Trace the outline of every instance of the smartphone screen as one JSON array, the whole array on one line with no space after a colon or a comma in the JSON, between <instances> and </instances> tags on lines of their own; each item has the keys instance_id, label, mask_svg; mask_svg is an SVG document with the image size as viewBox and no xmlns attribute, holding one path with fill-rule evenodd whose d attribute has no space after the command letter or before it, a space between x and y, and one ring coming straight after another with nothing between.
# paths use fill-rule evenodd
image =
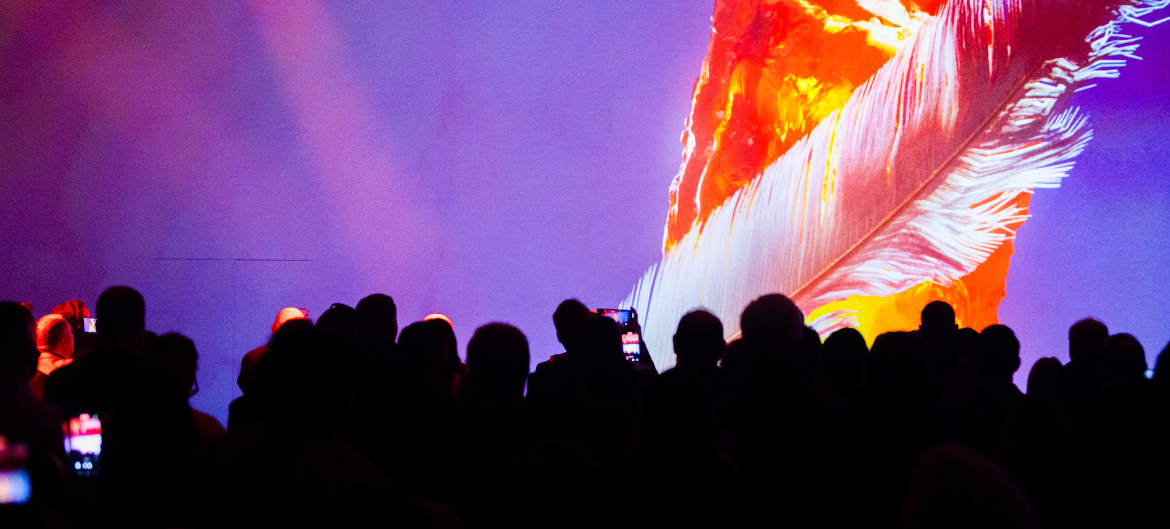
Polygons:
<instances>
[{"instance_id":1,"label":"smartphone screen","mask_svg":"<svg viewBox=\"0 0 1170 529\"><path fill-rule=\"evenodd\" d=\"M83 318L83 331L87 333L96 333L96 318Z\"/></svg>"},{"instance_id":2,"label":"smartphone screen","mask_svg":"<svg viewBox=\"0 0 1170 529\"><path fill-rule=\"evenodd\" d=\"M97 415L81 414L79 416L68 419L64 424L64 446L68 463L74 470L78 476L98 476L100 471L100 456L102 448L101 422Z\"/></svg>"},{"instance_id":3,"label":"smartphone screen","mask_svg":"<svg viewBox=\"0 0 1170 529\"><path fill-rule=\"evenodd\" d=\"M640 335L632 330L630 323L631 311L626 309L598 309L596 313L612 318L618 323L620 331L622 335L622 347L623 353L626 359L632 362L636 362L640 361L641 352Z\"/></svg>"},{"instance_id":4,"label":"smartphone screen","mask_svg":"<svg viewBox=\"0 0 1170 529\"><path fill-rule=\"evenodd\" d=\"M0 434L0 504L23 504L28 502L31 496L31 484L27 464L27 446L21 443L11 442L4 436Z\"/></svg>"}]
</instances>

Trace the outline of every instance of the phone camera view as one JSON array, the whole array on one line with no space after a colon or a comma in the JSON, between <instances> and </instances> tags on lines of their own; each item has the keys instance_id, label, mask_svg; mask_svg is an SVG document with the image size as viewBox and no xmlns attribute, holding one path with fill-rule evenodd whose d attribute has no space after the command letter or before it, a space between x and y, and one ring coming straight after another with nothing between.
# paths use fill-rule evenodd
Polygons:
<instances>
[{"instance_id":1,"label":"phone camera view","mask_svg":"<svg viewBox=\"0 0 1170 529\"><path fill-rule=\"evenodd\" d=\"M641 353L640 336L636 333L632 332L628 332L622 335L622 348L626 359L632 362L639 362Z\"/></svg>"},{"instance_id":2,"label":"phone camera view","mask_svg":"<svg viewBox=\"0 0 1170 529\"><path fill-rule=\"evenodd\" d=\"M0 504L22 504L27 503L31 495L31 486L27 464L27 446L22 443L10 443L7 437L0 435Z\"/></svg>"},{"instance_id":3,"label":"phone camera view","mask_svg":"<svg viewBox=\"0 0 1170 529\"><path fill-rule=\"evenodd\" d=\"M97 415L82 414L69 420L64 424L65 435L64 446L68 461L78 476L98 476L100 469L100 455L102 446L101 423Z\"/></svg>"},{"instance_id":4,"label":"phone camera view","mask_svg":"<svg viewBox=\"0 0 1170 529\"><path fill-rule=\"evenodd\" d=\"M622 348L624 356L628 361L635 362L640 361L641 352L640 335L634 331L630 323L631 317L631 311L620 309L598 309L597 313L612 318L618 323L620 332L622 333Z\"/></svg>"},{"instance_id":5,"label":"phone camera view","mask_svg":"<svg viewBox=\"0 0 1170 529\"><path fill-rule=\"evenodd\" d=\"M96 333L96 318L83 318L83 331L87 333Z\"/></svg>"}]
</instances>

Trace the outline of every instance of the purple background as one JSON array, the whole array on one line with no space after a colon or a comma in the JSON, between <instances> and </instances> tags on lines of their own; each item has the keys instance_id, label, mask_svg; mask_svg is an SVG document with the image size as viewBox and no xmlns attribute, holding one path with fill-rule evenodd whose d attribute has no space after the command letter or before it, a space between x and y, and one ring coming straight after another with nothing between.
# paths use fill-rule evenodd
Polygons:
<instances>
[{"instance_id":1,"label":"purple background","mask_svg":"<svg viewBox=\"0 0 1170 529\"><path fill-rule=\"evenodd\" d=\"M333 302L352 304L378 290L396 298L401 327L433 311L450 315L463 345L477 326L494 320L514 323L529 336L534 364L560 351L551 322L551 311L565 297L578 297L593 307L615 304L659 257L668 186L680 163L680 135L709 35L712 0L631 2L313 1L168 2L128 0L0 3L0 297L31 301L38 317L68 298L82 298L92 307L102 288L116 283L134 286L146 296L148 328L191 335L201 352L199 407L225 420L242 353L263 343L276 312L283 306L309 307L315 318ZM1170 337L1170 246L1170 183L1164 178L1170 102L1161 93L1169 80L1170 30L1155 28L1140 53L1148 59L1076 97L1091 114L1097 135L1062 189L1037 192L1030 219L1020 233L1000 317L1018 331L1025 351L1020 381L1035 358L1052 354L1067 360L1064 332L1080 316L1100 316L1114 332L1132 331L1154 356Z\"/></svg>"}]
</instances>

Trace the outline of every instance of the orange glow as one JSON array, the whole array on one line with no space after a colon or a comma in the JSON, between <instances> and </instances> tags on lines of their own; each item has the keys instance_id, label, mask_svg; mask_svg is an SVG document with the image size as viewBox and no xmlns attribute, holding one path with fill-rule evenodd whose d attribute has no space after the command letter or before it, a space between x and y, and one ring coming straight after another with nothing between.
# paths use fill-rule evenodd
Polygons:
<instances>
[{"instance_id":1,"label":"orange glow","mask_svg":"<svg viewBox=\"0 0 1170 529\"><path fill-rule=\"evenodd\" d=\"M707 217L713 209L747 184L834 111L842 107L856 87L871 77L944 2L939 1L859 0L717 0L712 21L712 38L694 93L692 113L683 134L684 160L670 192L670 209L663 249L667 249Z\"/></svg>"},{"instance_id":2,"label":"orange glow","mask_svg":"<svg viewBox=\"0 0 1170 529\"><path fill-rule=\"evenodd\" d=\"M441 313L433 313L429 314L423 318L423 321L427 321L436 319L444 321L453 328L453 324L451 320L445 315Z\"/></svg>"},{"instance_id":3,"label":"orange glow","mask_svg":"<svg viewBox=\"0 0 1170 529\"><path fill-rule=\"evenodd\" d=\"M830 303L813 310L808 316L808 321L837 310L855 311L859 330L870 345L879 334L891 331L916 330L920 323L919 316L922 308L931 301L940 300L948 303L955 309L957 324L961 327L969 327L979 331L988 326L998 323L997 307L1006 294L1005 290L1006 278L1011 256L1014 252L1013 241L1009 239L990 255L988 259L969 274L954 281L948 288L929 282L922 283L900 293L884 297L874 296L851 296L845 300ZM1031 198L1031 194L1021 194L1016 203L1025 213ZM1019 228L1018 224L1011 229Z\"/></svg>"}]
</instances>

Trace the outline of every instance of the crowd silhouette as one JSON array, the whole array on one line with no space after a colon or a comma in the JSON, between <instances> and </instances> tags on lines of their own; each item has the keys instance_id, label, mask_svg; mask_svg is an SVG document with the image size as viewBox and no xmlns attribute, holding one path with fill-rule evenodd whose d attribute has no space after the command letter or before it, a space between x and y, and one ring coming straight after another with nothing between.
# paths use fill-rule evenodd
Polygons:
<instances>
[{"instance_id":1,"label":"crowd silhouette","mask_svg":"<svg viewBox=\"0 0 1170 529\"><path fill-rule=\"evenodd\" d=\"M564 349L529 373L530 345L521 330L504 323L483 324L467 341L463 363L450 320L434 316L399 329L395 302L384 294L371 294L353 307L335 303L314 322L294 306L278 312L269 342L243 355L237 381L243 395L231 403L227 428L187 402L198 391L196 343L177 333L156 336L145 329L146 300L132 287L107 288L97 301L97 334L82 332L90 311L75 299L37 320L22 303L0 302L0 477L26 471L32 492L25 501L0 505L2 527L247 527L288 525L420 527L1005 527L1036 528L1161 526L1169 458L1167 372L1160 361L1147 379L1146 355L1138 340L1089 318L1070 326L1068 364L1050 356L1033 364L1024 393L1011 380L1020 366L1020 344L1010 327L958 328L952 307L938 300L922 308L920 329L879 335L870 348L859 331L845 327L821 338L794 303L782 294L764 295L743 308L740 337L726 344L723 321L701 308L682 316L672 342L677 365L659 375L647 353L627 361L618 324L571 298L554 309L551 322ZM100 466L71 467L62 424L81 413L99 417L102 437ZM0 479L0 499L11 496L11 485Z\"/></svg>"}]
</instances>

